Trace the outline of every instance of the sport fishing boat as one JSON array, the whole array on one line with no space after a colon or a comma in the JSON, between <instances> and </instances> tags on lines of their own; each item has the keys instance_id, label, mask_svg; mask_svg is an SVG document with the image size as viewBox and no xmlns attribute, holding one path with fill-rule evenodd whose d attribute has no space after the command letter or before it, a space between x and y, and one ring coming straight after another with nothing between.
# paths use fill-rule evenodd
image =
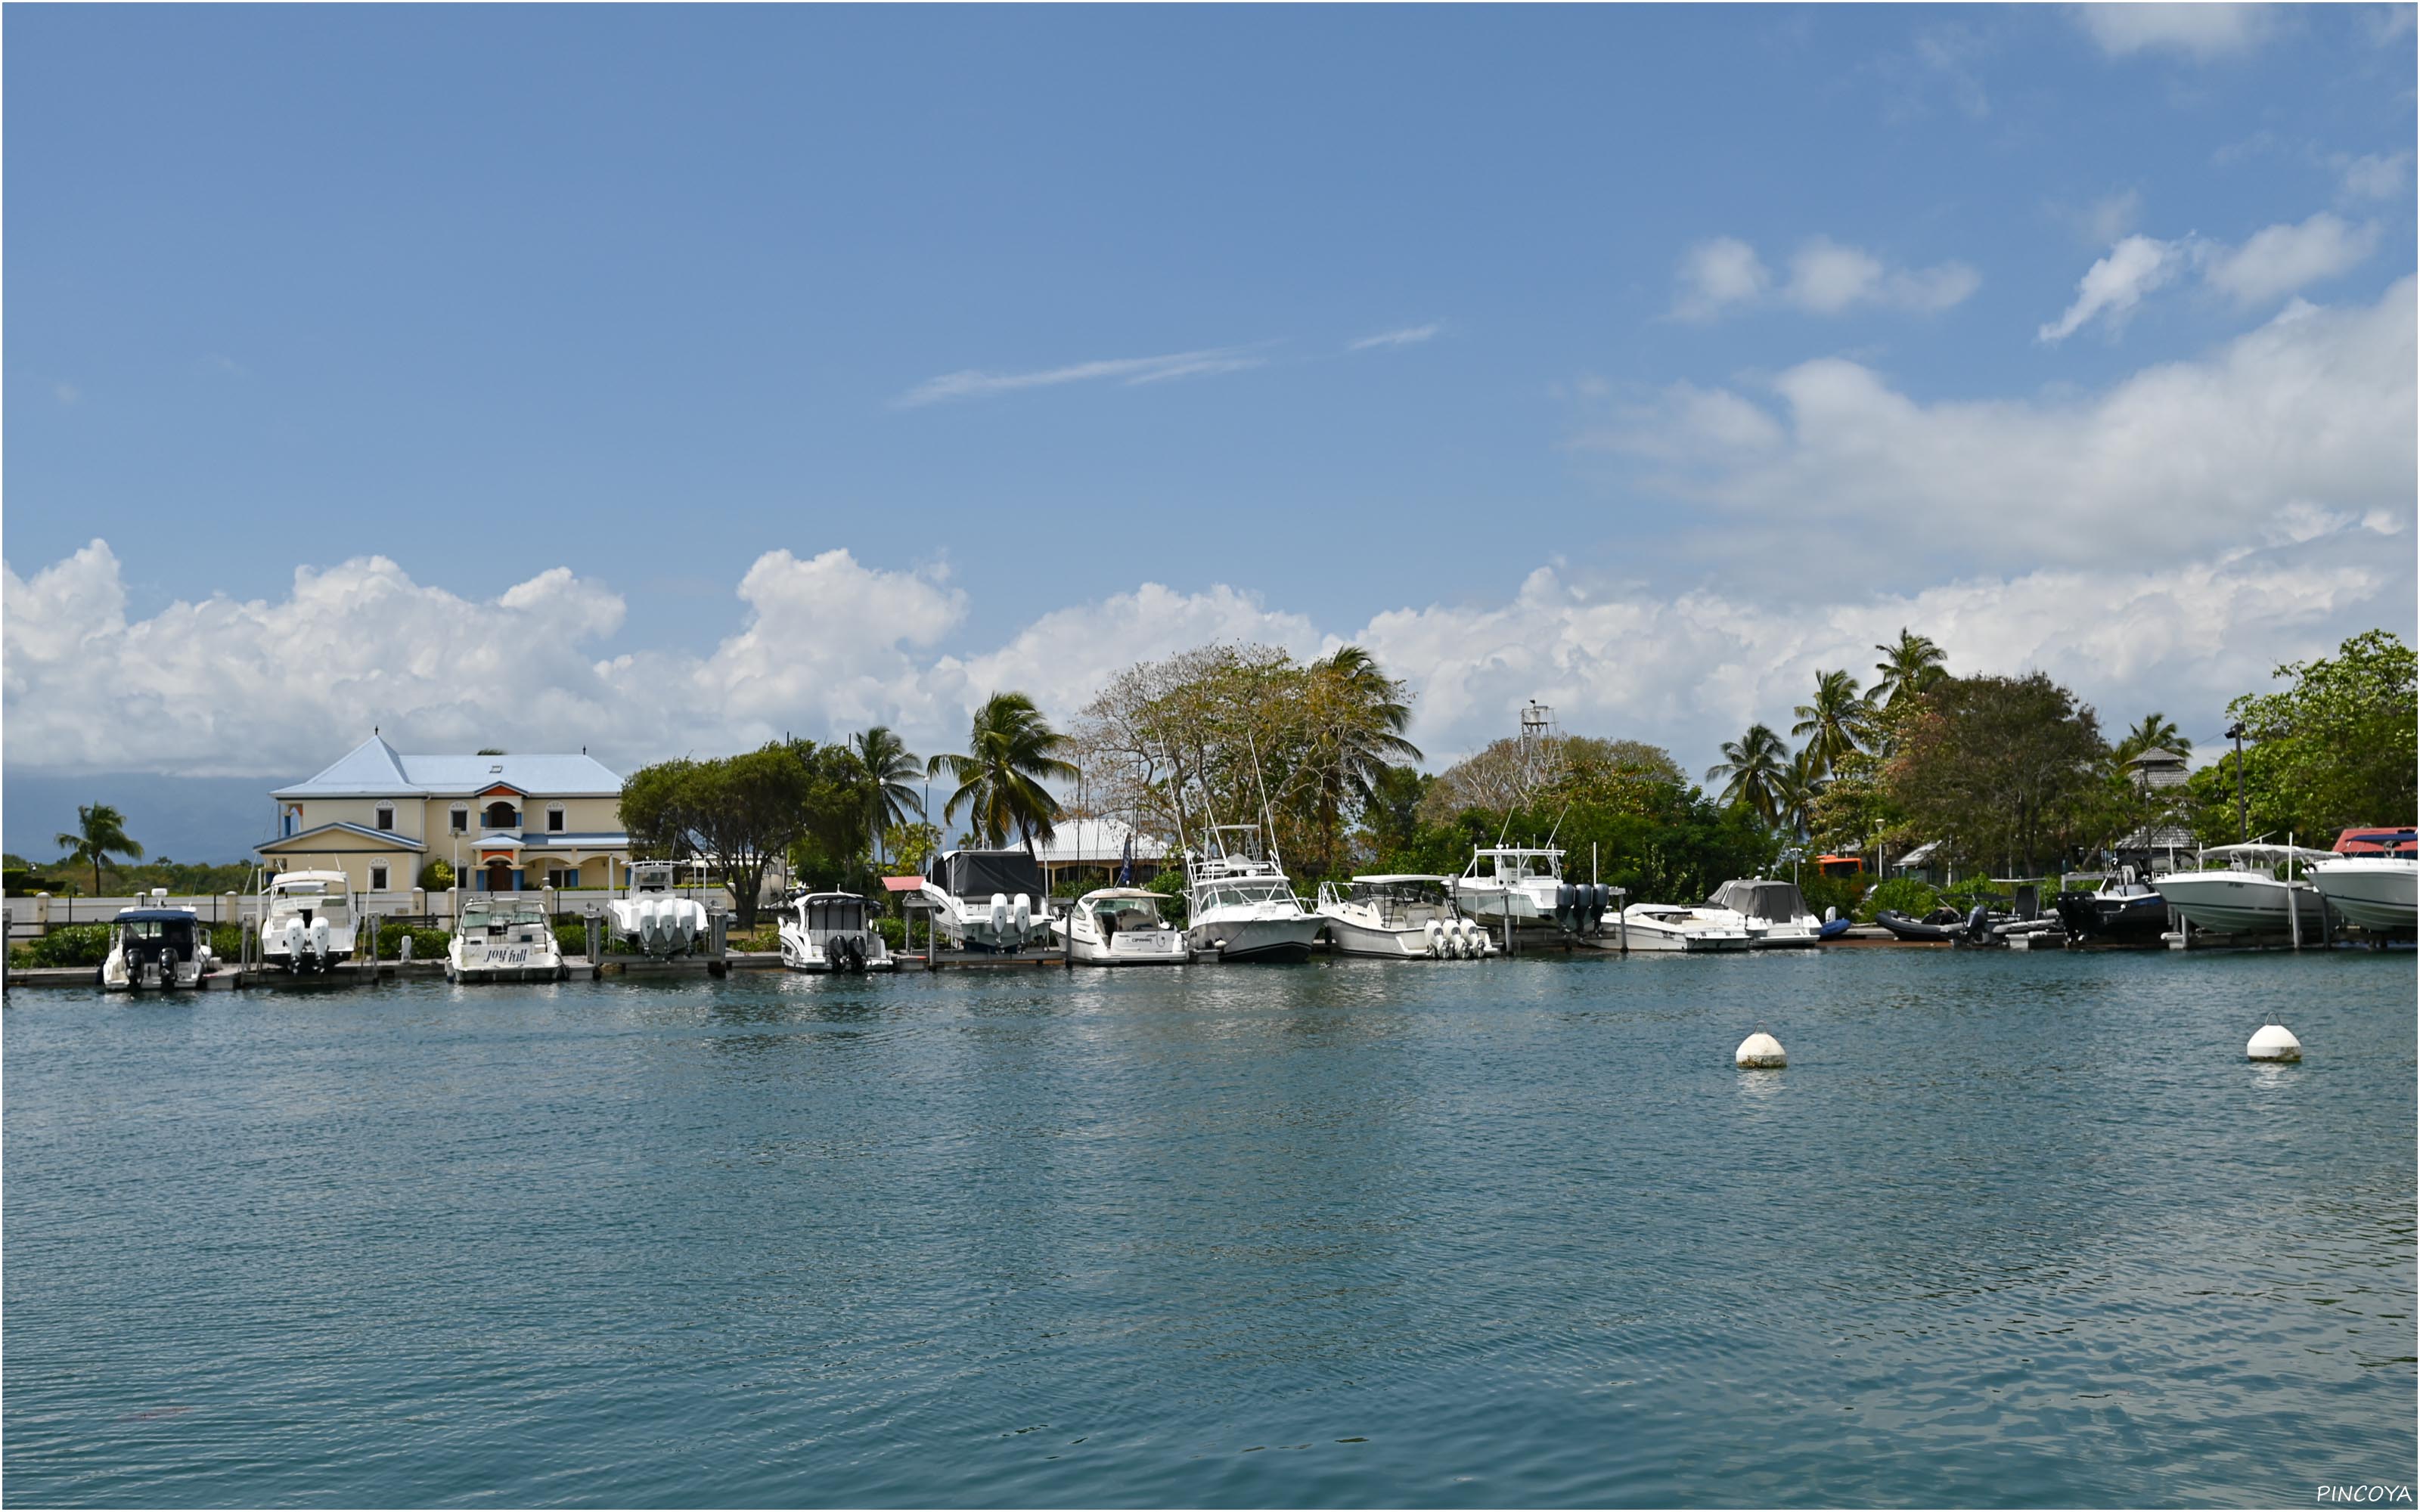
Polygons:
<instances>
[{"instance_id":1,"label":"sport fishing boat","mask_svg":"<svg viewBox=\"0 0 2420 1512\"><path fill-rule=\"evenodd\" d=\"M260 942L263 964L297 975L324 974L339 962L349 960L356 949L357 920L349 879L343 872L312 870L287 872L266 881L261 909Z\"/></svg>"},{"instance_id":2,"label":"sport fishing boat","mask_svg":"<svg viewBox=\"0 0 2420 1512\"><path fill-rule=\"evenodd\" d=\"M1134 887L1098 889L1081 896L1068 914L1054 921L1053 930L1072 962L1106 965L1184 964L1191 958L1187 933L1163 921L1159 907L1164 896Z\"/></svg>"},{"instance_id":3,"label":"sport fishing boat","mask_svg":"<svg viewBox=\"0 0 2420 1512\"><path fill-rule=\"evenodd\" d=\"M2314 887L2335 913L2371 933L2412 936L2420 925L2415 919L2415 883L2420 883L2420 850L2413 828L2395 830L2347 830L2340 836L2332 858L2312 864L2308 874Z\"/></svg>"},{"instance_id":4,"label":"sport fishing boat","mask_svg":"<svg viewBox=\"0 0 2420 1512\"><path fill-rule=\"evenodd\" d=\"M2151 883L2180 920L2212 933L2287 936L2298 929L2305 938L2318 941L2325 924L2320 896L2310 882L2294 878L2294 870L2330 859L2335 853L2284 845L2255 842L2210 848L2200 854L2205 870L2168 872Z\"/></svg>"},{"instance_id":5,"label":"sport fishing boat","mask_svg":"<svg viewBox=\"0 0 2420 1512\"><path fill-rule=\"evenodd\" d=\"M1738 914L1745 923L1751 945L1760 948L1805 948L1820 944L1824 922L1811 912L1795 882L1753 878L1727 881L1707 900L1708 907Z\"/></svg>"},{"instance_id":6,"label":"sport fishing boat","mask_svg":"<svg viewBox=\"0 0 2420 1512\"><path fill-rule=\"evenodd\" d=\"M470 983L504 981L555 981L566 977L567 970L549 919L539 900L513 894L473 894L463 902L448 949L445 972L448 981Z\"/></svg>"},{"instance_id":7,"label":"sport fishing boat","mask_svg":"<svg viewBox=\"0 0 2420 1512\"><path fill-rule=\"evenodd\" d=\"M630 862L627 895L608 902L608 912L615 936L651 959L670 959L686 955L701 948L710 925L706 905L675 891L676 865L670 860Z\"/></svg>"},{"instance_id":8,"label":"sport fishing boat","mask_svg":"<svg viewBox=\"0 0 2420 1512\"><path fill-rule=\"evenodd\" d=\"M1612 904L1613 889L1607 885L1566 883L1562 875L1564 852L1558 847L1474 847L1471 862L1452 885L1453 899L1463 913L1484 927L1510 919L1515 928L1558 928L1571 934L1596 934Z\"/></svg>"},{"instance_id":9,"label":"sport fishing boat","mask_svg":"<svg viewBox=\"0 0 2420 1512\"><path fill-rule=\"evenodd\" d=\"M1302 907L1272 843L1264 855L1259 825L1209 825L1202 851L1187 850L1188 941L1193 951L1227 962L1298 962L1306 960L1326 921Z\"/></svg>"},{"instance_id":10,"label":"sport fishing boat","mask_svg":"<svg viewBox=\"0 0 2420 1512\"><path fill-rule=\"evenodd\" d=\"M1683 905L1642 903L1629 905L1621 915L1627 950L1707 952L1749 949L1753 942L1746 918L1732 909L1712 905Z\"/></svg>"},{"instance_id":11,"label":"sport fishing boat","mask_svg":"<svg viewBox=\"0 0 2420 1512\"><path fill-rule=\"evenodd\" d=\"M195 986L213 967L215 962L194 909L156 903L121 909L110 924L110 950L96 972L100 984L107 991L130 991L146 988L170 989Z\"/></svg>"},{"instance_id":12,"label":"sport fishing boat","mask_svg":"<svg viewBox=\"0 0 2420 1512\"><path fill-rule=\"evenodd\" d=\"M2149 882L2142 880L2132 866L2101 876L2097 888L2065 888L2053 899L2053 907L2067 933L2076 940L2100 943L2156 945L2172 927L2169 903Z\"/></svg>"},{"instance_id":13,"label":"sport fishing boat","mask_svg":"<svg viewBox=\"0 0 2420 1512\"><path fill-rule=\"evenodd\" d=\"M1315 912L1322 918L1332 948L1339 953L1393 959L1477 959L1496 952L1482 927L1464 917L1453 897L1453 877L1421 874L1355 875L1342 888L1333 882L1321 883Z\"/></svg>"},{"instance_id":14,"label":"sport fishing boat","mask_svg":"<svg viewBox=\"0 0 2420 1512\"><path fill-rule=\"evenodd\" d=\"M1039 865L1026 850L955 850L933 857L919 896L930 910L939 935L951 949L990 953L1008 953L1047 948L1052 934L1046 887Z\"/></svg>"},{"instance_id":15,"label":"sport fishing boat","mask_svg":"<svg viewBox=\"0 0 2420 1512\"><path fill-rule=\"evenodd\" d=\"M840 892L815 892L793 898L778 932L783 964L791 969L809 973L895 971L900 964L876 928L872 903L861 895Z\"/></svg>"}]
</instances>

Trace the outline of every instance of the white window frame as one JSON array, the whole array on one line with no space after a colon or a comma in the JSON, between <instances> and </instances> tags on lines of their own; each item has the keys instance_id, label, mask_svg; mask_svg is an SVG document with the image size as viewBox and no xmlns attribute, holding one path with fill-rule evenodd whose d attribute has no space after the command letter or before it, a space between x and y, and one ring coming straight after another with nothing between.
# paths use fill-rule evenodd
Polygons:
<instances>
[{"instance_id":1,"label":"white window frame","mask_svg":"<svg viewBox=\"0 0 2420 1512\"><path fill-rule=\"evenodd\" d=\"M374 809L374 827L383 832L394 832L396 826L396 806L391 802L378 804Z\"/></svg>"},{"instance_id":2,"label":"white window frame","mask_svg":"<svg viewBox=\"0 0 2420 1512\"><path fill-rule=\"evenodd\" d=\"M389 867L387 863L372 863L369 868L369 890L374 892L389 890Z\"/></svg>"},{"instance_id":3,"label":"white window frame","mask_svg":"<svg viewBox=\"0 0 2420 1512\"><path fill-rule=\"evenodd\" d=\"M469 824L471 810L467 802L458 801L451 808L449 821L450 826L449 833L457 835L468 834L470 827Z\"/></svg>"},{"instance_id":4,"label":"white window frame","mask_svg":"<svg viewBox=\"0 0 2420 1512\"><path fill-rule=\"evenodd\" d=\"M566 807L560 802L550 803L547 811L547 832L551 833L564 833L566 829Z\"/></svg>"}]
</instances>

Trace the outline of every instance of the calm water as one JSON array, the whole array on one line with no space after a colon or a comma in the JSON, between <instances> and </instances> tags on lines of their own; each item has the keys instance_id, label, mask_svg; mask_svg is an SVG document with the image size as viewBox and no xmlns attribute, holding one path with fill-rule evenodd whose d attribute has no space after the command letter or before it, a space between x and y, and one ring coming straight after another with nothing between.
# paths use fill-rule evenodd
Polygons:
<instances>
[{"instance_id":1,"label":"calm water","mask_svg":"<svg viewBox=\"0 0 2420 1512\"><path fill-rule=\"evenodd\" d=\"M1745 958L919 975L861 981L764 976L721 983L214 994L164 1005L24 992L5 1015L5 1475L11 1504L2309 1504L2319 1483L2414 1481L2414 959L1867 952ZM2247 1066L2242 1042L2273 1003L2308 1047L2299 1068ZM1734 1072L1730 1050L1760 1021L1789 1047L1787 1072Z\"/></svg>"}]
</instances>

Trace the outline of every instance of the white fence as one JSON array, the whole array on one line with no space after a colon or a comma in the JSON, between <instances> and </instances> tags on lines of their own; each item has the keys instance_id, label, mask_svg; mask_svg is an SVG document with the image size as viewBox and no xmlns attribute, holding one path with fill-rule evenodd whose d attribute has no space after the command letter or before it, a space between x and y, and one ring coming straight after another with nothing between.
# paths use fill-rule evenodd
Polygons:
<instances>
[{"instance_id":1,"label":"white fence","mask_svg":"<svg viewBox=\"0 0 2420 1512\"><path fill-rule=\"evenodd\" d=\"M259 900L257 893L169 896L23 897L6 899L8 941L30 940L67 925L107 923L123 908L153 906L192 907L204 924L234 923L258 917ZM355 908L361 916L433 918L437 927L448 929L461 898L492 896L452 889L437 890L412 889L355 893ZM613 895L603 888L541 888L532 890L550 913L580 914L592 904L599 907ZM679 894L721 909L730 907L728 890L716 886L675 889Z\"/></svg>"}]
</instances>

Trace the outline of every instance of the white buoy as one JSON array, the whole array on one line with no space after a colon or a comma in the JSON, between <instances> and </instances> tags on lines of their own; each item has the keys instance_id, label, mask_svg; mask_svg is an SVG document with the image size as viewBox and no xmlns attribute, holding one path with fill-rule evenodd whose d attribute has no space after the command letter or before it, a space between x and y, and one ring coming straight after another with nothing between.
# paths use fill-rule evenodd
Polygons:
<instances>
[{"instance_id":1,"label":"white buoy","mask_svg":"<svg viewBox=\"0 0 2420 1512\"><path fill-rule=\"evenodd\" d=\"M2301 1042L2291 1032L2280 1025L2270 1024L2257 1030L2247 1042L2247 1058L2255 1061L2299 1062L2302 1055Z\"/></svg>"},{"instance_id":2,"label":"white buoy","mask_svg":"<svg viewBox=\"0 0 2420 1512\"><path fill-rule=\"evenodd\" d=\"M1743 1041L1735 1053L1735 1065L1741 1069L1783 1069L1787 1063L1785 1052L1779 1042L1768 1033L1759 1030Z\"/></svg>"}]
</instances>

